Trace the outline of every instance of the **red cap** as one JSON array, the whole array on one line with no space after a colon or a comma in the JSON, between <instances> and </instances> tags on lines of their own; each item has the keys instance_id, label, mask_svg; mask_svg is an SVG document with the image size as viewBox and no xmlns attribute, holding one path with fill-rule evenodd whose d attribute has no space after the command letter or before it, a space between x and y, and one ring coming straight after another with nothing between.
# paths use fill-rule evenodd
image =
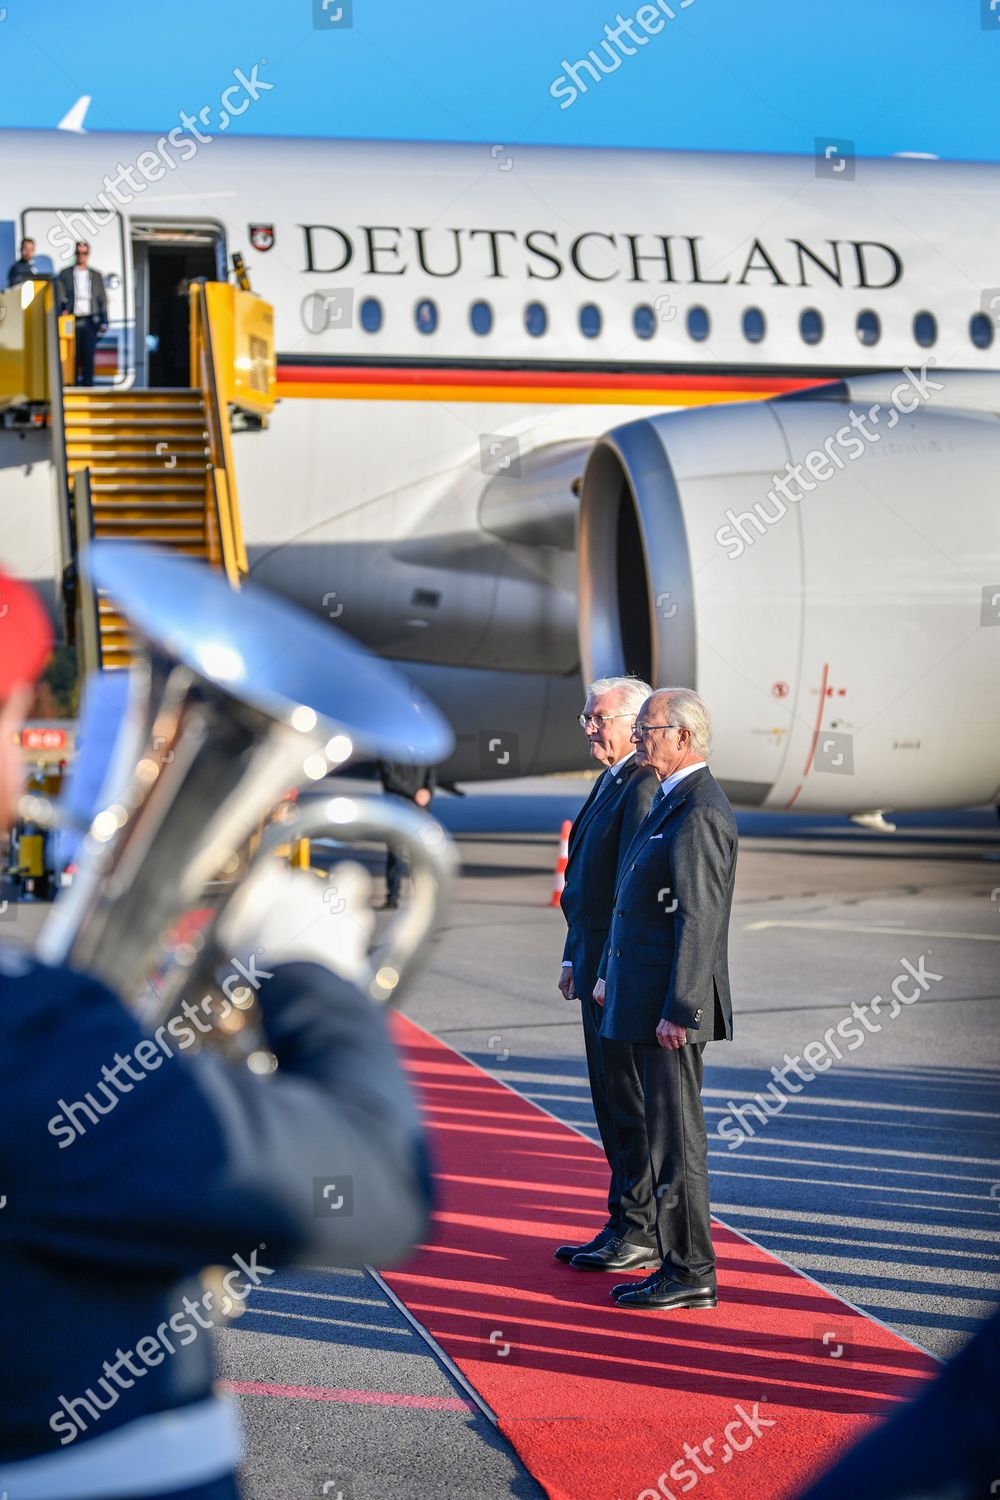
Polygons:
<instances>
[{"instance_id":1,"label":"red cap","mask_svg":"<svg viewBox=\"0 0 1000 1500\"><path fill-rule=\"evenodd\" d=\"M48 616L35 591L24 583L0 571L0 701L5 700L17 685L33 685L43 670L53 647L53 632Z\"/></svg>"}]
</instances>

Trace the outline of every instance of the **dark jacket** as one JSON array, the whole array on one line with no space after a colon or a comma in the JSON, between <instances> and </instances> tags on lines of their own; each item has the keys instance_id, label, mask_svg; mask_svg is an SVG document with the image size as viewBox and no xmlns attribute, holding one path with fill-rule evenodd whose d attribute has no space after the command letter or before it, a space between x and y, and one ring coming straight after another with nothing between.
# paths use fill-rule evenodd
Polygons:
<instances>
[{"instance_id":1,"label":"dark jacket","mask_svg":"<svg viewBox=\"0 0 1000 1500\"><path fill-rule=\"evenodd\" d=\"M641 823L659 786L651 771L637 766L633 755L612 780L605 771L597 781L572 826L561 906L568 925L563 958L573 964L574 986L578 996L591 998L611 920L611 912L620 859Z\"/></svg>"},{"instance_id":2,"label":"dark jacket","mask_svg":"<svg viewBox=\"0 0 1000 1500\"><path fill-rule=\"evenodd\" d=\"M107 298L103 278L100 272L90 268L92 314L102 326L108 324ZM75 293L73 276L74 266L68 266L61 271L57 279L57 290L60 314L74 314Z\"/></svg>"},{"instance_id":3,"label":"dark jacket","mask_svg":"<svg viewBox=\"0 0 1000 1500\"><path fill-rule=\"evenodd\" d=\"M98 983L71 971L36 966L5 950L0 959L0 1187L7 1200L0 1217L0 1357L8 1368L0 1414L0 1458L12 1461L82 1442L149 1414L205 1400L214 1375L211 1334L182 1338L183 1297L199 1298L198 1272L207 1265L234 1267L234 1255L272 1267L304 1254L336 1266L399 1260L422 1234L430 1201L426 1159L410 1095L380 1011L342 981L314 963L287 963L261 982L260 1000L279 1071L265 1080L212 1056L185 1051L184 1026L162 1040L174 1053L152 1066L153 1042L121 1003ZM59 1402L98 1386L105 1362L165 1328L176 1351L140 1373L95 1424L77 1437ZM322 1185L352 1177L353 1200L344 1214L325 1213ZM125 1089L102 1083L102 1068L116 1069L116 1053L132 1068L115 1073ZM81 1107L88 1093L107 1107L90 1120Z\"/></svg>"},{"instance_id":4,"label":"dark jacket","mask_svg":"<svg viewBox=\"0 0 1000 1500\"><path fill-rule=\"evenodd\" d=\"M432 767L410 765L406 763L378 761L378 771L385 792L413 801L419 789L427 789L433 793L436 783L435 773Z\"/></svg>"},{"instance_id":5,"label":"dark jacket","mask_svg":"<svg viewBox=\"0 0 1000 1500\"><path fill-rule=\"evenodd\" d=\"M689 774L656 803L623 856L607 946L601 969L607 985L601 1035L615 1040L652 1043L661 1017L686 1028L690 1042L732 1038L732 1010L728 963L728 930L735 878L738 838L735 819L727 798L707 766Z\"/></svg>"},{"instance_id":6,"label":"dark jacket","mask_svg":"<svg viewBox=\"0 0 1000 1500\"><path fill-rule=\"evenodd\" d=\"M20 257L9 268L7 284L8 288L12 288L26 281L36 279L38 275L33 262Z\"/></svg>"}]
</instances>

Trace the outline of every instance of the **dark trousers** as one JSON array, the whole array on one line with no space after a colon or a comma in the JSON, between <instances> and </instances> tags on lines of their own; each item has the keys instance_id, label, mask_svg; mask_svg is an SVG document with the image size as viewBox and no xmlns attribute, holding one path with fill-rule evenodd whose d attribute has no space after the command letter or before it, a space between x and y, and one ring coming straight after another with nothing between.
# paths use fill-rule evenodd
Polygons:
<instances>
[{"instance_id":1,"label":"dark trousers","mask_svg":"<svg viewBox=\"0 0 1000 1500\"><path fill-rule=\"evenodd\" d=\"M590 998L593 988L593 984L581 994L580 1002L592 1103L601 1141L610 1169L610 1180L608 1196L609 1217L618 1224L621 1204L620 1169L619 1162L620 1148L607 1093L604 1058L600 1033L603 1009Z\"/></svg>"},{"instance_id":2,"label":"dark trousers","mask_svg":"<svg viewBox=\"0 0 1000 1500\"><path fill-rule=\"evenodd\" d=\"M704 1043L689 1043L673 1052L654 1044L622 1042L603 1038L606 1089L619 1146L622 1227L627 1237L654 1242L666 1272L686 1284L715 1285L715 1258L711 1241L706 1130L701 1100Z\"/></svg>"},{"instance_id":3,"label":"dark trousers","mask_svg":"<svg viewBox=\"0 0 1000 1500\"><path fill-rule=\"evenodd\" d=\"M76 319L75 328L75 366L76 384L80 386L92 386L94 382L95 353L98 336L98 321L96 317L88 316Z\"/></svg>"},{"instance_id":4,"label":"dark trousers","mask_svg":"<svg viewBox=\"0 0 1000 1500\"><path fill-rule=\"evenodd\" d=\"M386 861L386 871L387 899L394 902L399 902L401 880L407 873L406 861L391 848L387 848Z\"/></svg>"}]
</instances>

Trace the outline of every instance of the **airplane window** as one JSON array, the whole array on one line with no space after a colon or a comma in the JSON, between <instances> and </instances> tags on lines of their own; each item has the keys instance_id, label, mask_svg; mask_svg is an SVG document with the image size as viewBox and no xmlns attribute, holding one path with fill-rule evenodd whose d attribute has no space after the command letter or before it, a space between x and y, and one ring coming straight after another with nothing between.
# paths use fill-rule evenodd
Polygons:
<instances>
[{"instance_id":1,"label":"airplane window","mask_svg":"<svg viewBox=\"0 0 1000 1500\"><path fill-rule=\"evenodd\" d=\"M585 337L590 338L596 337L600 334L602 321L600 309L595 304L585 304L580 308L579 319L580 330Z\"/></svg>"},{"instance_id":2,"label":"airplane window","mask_svg":"<svg viewBox=\"0 0 1000 1500\"><path fill-rule=\"evenodd\" d=\"M363 300L360 307L360 317L363 330L369 333L376 333L380 330L383 319L383 312L381 304L375 297L368 297Z\"/></svg>"},{"instance_id":3,"label":"airplane window","mask_svg":"<svg viewBox=\"0 0 1000 1500\"><path fill-rule=\"evenodd\" d=\"M432 334L436 329L438 321L438 312L435 302L430 299L423 299L415 305L415 318L418 331L424 334Z\"/></svg>"},{"instance_id":4,"label":"airplane window","mask_svg":"<svg viewBox=\"0 0 1000 1500\"><path fill-rule=\"evenodd\" d=\"M800 335L805 343L814 345L820 342L823 336L824 328L822 316L817 310L812 308L803 310L800 317Z\"/></svg>"},{"instance_id":5,"label":"airplane window","mask_svg":"<svg viewBox=\"0 0 1000 1500\"><path fill-rule=\"evenodd\" d=\"M477 301L470 306L470 321L472 329L476 334L481 336L489 333L491 329L493 320L493 313L490 304L484 301Z\"/></svg>"},{"instance_id":6,"label":"airplane window","mask_svg":"<svg viewBox=\"0 0 1000 1500\"><path fill-rule=\"evenodd\" d=\"M874 311L866 310L858 314L856 327L859 340L864 346L874 346L880 339L880 319Z\"/></svg>"},{"instance_id":7,"label":"airplane window","mask_svg":"<svg viewBox=\"0 0 1000 1500\"><path fill-rule=\"evenodd\" d=\"M524 316L526 332L533 337L539 337L545 334L547 327L547 313L543 304L533 301L526 306Z\"/></svg>"},{"instance_id":8,"label":"airplane window","mask_svg":"<svg viewBox=\"0 0 1000 1500\"><path fill-rule=\"evenodd\" d=\"M710 321L708 312L704 307L697 305L690 308L687 315L687 330L690 337L697 341L703 341L708 337L710 329Z\"/></svg>"},{"instance_id":9,"label":"airplane window","mask_svg":"<svg viewBox=\"0 0 1000 1500\"><path fill-rule=\"evenodd\" d=\"M930 347L936 342L937 334L937 327L936 320L930 312L922 311L915 316L913 328L915 341L922 347Z\"/></svg>"},{"instance_id":10,"label":"airplane window","mask_svg":"<svg viewBox=\"0 0 1000 1500\"><path fill-rule=\"evenodd\" d=\"M970 338L975 347L985 349L991 347L994 337L993 324L990 318L983 312L974 314L970 321Z\"/></svg>"},{"instance_id":11,"label":"airplane window","mask_svg":"<svg viewBox=\"0 0 1000 1500\"><path fill-rule=\"evenodd\" d=\"M655 330L656 319L653 307L647 304L639 304L633 311L633 326L636 336L642 339L649 339L653 337Z\"/></svg>"},{"instance_id":12,"label":"airplane window","mask_svg":"<svg viewBox=\"0 0 1000 1500\"><path fill-rule=\"evenodd\" d=\"M759 308L749 308L744 313L742 323L744 336L749 342L756 343L760 342L764 337L766 326L764 315Z\"/></svg>"}]
</instances>

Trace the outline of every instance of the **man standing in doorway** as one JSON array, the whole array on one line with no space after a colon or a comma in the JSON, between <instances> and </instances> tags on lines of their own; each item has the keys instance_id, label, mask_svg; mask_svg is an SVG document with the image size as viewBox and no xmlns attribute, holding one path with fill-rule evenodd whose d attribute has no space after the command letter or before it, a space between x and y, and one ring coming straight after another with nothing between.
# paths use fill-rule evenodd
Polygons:
<instances>
[{"instance_id":1,"label":"man standing in doorway","mask_svg":"<svg viewBox=\"0 0 1000 1500\"><path fill-rule=\"evenodd\" d=\"M90 246L86 241L78 241L75 246L75 263L61 272L57 281L60 313L73 314L76 327L76 347L75 384L82 386L92 386L94 382L95 351L98 339L108 327L107 299L103 276L89 265Z\"/></svg>"}]
</instances>

